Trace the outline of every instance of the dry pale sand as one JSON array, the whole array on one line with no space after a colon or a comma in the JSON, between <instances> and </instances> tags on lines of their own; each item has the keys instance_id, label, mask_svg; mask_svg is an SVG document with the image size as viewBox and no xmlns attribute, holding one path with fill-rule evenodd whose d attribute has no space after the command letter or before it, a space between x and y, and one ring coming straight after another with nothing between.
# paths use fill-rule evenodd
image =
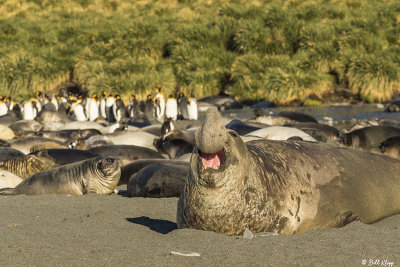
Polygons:
<instances>
[{"instance_id":1,"label":"dry pale sand","mask_svg":"<svg viewBox=\"0 0 400 267\"><path fill-rule=\"evenodd\" d=\"M176 210L177 198L163 199L137 198L129 198L114 194L109 196L97 195L73 196L57 195L35 196L0 196L0 205L2 212L0 219L1 242L0 266L20 266L24 265L43 266L61 265L66 266L109 266L113 265L132 266L297 266L363 266L362 261L367 259L366 266L396 266L400 266L400 215L392 216L372 225L355 222L341 229L327 229L311 231L303 234L256 237L247 239L191 229L176 229ZM199 253L200 257L190 257L171 255L171 251L186 251ZM379 264L375 261L375 265L369 260L380 260ZM385 259L387 265L382 264Z\"/></svg>"}]
</instances>

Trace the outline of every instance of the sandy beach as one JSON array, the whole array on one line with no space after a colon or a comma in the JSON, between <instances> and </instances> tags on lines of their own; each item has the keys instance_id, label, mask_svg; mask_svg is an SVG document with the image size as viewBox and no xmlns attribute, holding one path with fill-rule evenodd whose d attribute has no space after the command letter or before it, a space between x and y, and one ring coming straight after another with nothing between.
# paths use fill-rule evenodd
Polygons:
<instances>
[{"instance_id":1,"label":"sandy beach","mask_svg":"<svg viewBox=\"0 0 400 267\"><path fill-rule=\"evenodd\" d=\"M256 236L251 239L241 237L227 236L211 232L188 229L176 229L176 212L177 198L152 199L148 198L130 198L115 194L103 196L94 194L81 196L52 195L36 196L28 196L24 195L0 197L0 205L2 212L0 219L0 229L2 238L0 260L2 266L20 266L24 265L41 266L109 266L113 265L132 266L230 266L400 266L400 215L395 215L371 225L355 222L343 228L315 230L295 235L276 235ZM201 256L187 256L171 255L171 251L180 252L195 252Z\"/></svg>"}]
</instances>

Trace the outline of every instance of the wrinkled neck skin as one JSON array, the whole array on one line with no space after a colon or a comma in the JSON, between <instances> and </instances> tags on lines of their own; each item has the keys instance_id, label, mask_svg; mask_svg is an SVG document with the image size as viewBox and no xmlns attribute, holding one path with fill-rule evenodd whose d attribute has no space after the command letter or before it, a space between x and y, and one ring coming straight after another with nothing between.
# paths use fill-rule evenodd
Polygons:
<instances>
[{"instance_id":1,"label":"wrinkled neck skin","mask_svg":"<svg viewBox=\"0 0 400 267\"><path fill-rule=\"evenodd\" d=\"M178 203L178 227L182 228L186 227L217 232L230 235L237 235L242 234L245 228L257 230L252 227L258 224L254 222L254 210L264 209L267 201L267 196L264 190L260 190L262 185L255 172L255 163L251 158L246 146L238 135L232 131L235 136L228 134L224 145L224 149L226 156L226 160L221 166L219 170L210 169L202 170L201 158L197 147L195 147L192 155L188 179L184 191ZM263 220L269 214L260 214L256 220ZM259 203L263 203L261 208Z\"/></svg>"},{"instance_id":2,"label":"wrinkled neck skin","mask_svg":"<svg viewBox=\"0 0 400 267\"><path fill-rule=\"evenodd\" d=\"M119 166L117 168L110 166L107 171L101 170L97 167L98 160L96 160L91 162L89 170L91 175L88 175L83 178L84 190L85 193L109 194L113 192L117 185L119 181L121 173Z\"/></svg>"}]
</instances>

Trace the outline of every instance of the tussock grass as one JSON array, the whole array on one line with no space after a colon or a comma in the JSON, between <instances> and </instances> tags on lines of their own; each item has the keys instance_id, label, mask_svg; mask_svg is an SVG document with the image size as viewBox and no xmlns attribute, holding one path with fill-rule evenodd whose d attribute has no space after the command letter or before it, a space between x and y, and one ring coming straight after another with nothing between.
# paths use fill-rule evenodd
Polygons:
<instances>
[{"instance_id":1,"label":"tussock grass","mask_svg":"<svg viewBox=\"0 0 400 267\"><path fill-rule=\"evenodd\" d=\"M20 98L31 95L37 90L48 91L71 79L90 93L98 93L103 90L115 92L125 96L133 93L142 96L153 92L155 87L162 86L168 95L182 91L197 98L217 94L227 86L232 86L234 97L244 100L268 100L287 105L292 101L303 101L313 94L323 99L324 94L332 92L336 82L349 88L365 102L387 101L400 92L400 2L393 0L353 0L349 1L331 0L316 0L294 1L285 0L251 1L166 0L162 1L146 0L135 1L121 0L3 0L0 10L0 93Z\"/></svg>"}]
</instances>

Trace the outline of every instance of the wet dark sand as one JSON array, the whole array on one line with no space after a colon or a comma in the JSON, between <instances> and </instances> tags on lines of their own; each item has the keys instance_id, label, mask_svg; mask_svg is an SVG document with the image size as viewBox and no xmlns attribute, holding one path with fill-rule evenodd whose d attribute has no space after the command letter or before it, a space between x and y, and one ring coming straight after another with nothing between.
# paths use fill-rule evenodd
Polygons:
<instances>
[{"instance_id":1,"label":"wet dark sand","mask_svg":"<svg viewBox=\"0 0 400 267\"><path fill-rule=\"evenodd\" d=\"M387 260L395 266L400 266L400 215L391 216L372 225L355 222L343 228L316 230L301 234L258 237L251 239L227 236L210 232L186 229L176 229L176 210L177 198L163 199L129 198L114 194L107 196L98 195L72 196L57 195L37 196L0 196L0 207L2 211L0 218L1 241L0 246L0 266L19 266L23 265L46 266L62 265L67 266L100 265L163 266L229 266L362 266L362 259L371 260ZM189 257L170 255L170 251L188 251L200 253L200 257Z\"/></svg>"}]
</instances>

